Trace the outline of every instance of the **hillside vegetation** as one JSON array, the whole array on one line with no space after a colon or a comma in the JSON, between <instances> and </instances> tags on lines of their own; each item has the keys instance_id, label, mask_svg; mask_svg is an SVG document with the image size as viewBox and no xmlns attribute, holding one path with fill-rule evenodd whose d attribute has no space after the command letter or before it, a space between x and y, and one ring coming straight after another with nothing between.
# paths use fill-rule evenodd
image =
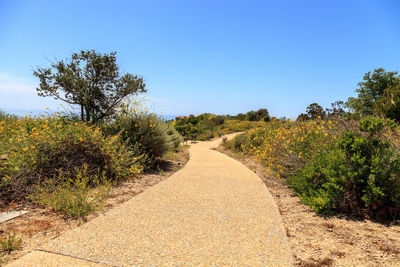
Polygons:
<instances>
[{"instance_id":1,"label":"hillside vegetation","mask_svg":"<svg viewBox=\"0 0 400 267\"><path fill-rule=\"evenodd\" d=\"M80 114L73 113L18 117L0 111L0 209L6 209L9 204L30 201L53 209L73 218L83 217L100 206L111 185L128 178L134 178L146 170L157 167L164 155L179 149L181 137L175 129L156 115L146 112L142 107L140 101L135 100L135 96L148 90L141 76L129 74L121 74L117 63L116 52L102 54L92 50L73 53L71 57L64 60L56 60L48 67L37 67L32 74L41 80L37 91L39 96L55 98L80 108Z\"/></svg>"},{"instance_id":2,"label":"hillside vegetation","mask_svg":"<svg viewBox=\"0 0 400 267\"><path fill-rule=\"evenodd\" d=\"M307 109L307 114L300 114L297 121L286 121L274 120L264 125L253 128L229 142L225 142L224 146L233 150L255 156L259 162L275 171L277 178L285 179L305 204L309 205L317 212L327 214L334 212L341 212L358 216L386 220L394 220L399 217L400 201L400 153L399 146L400 142L397 125L400 115L397 101L384 101L383 98L387 98L389 93L395 98L399 88L400 80L395 71L387 73L378 68L373 74L367 73L357 89L359 93L358 98L350 98L346 105L340 101L332 104L332 108L325 111L316 103L311 104ZM369 108L361 108L359 104L365 102L365 98L369 100ZM347 106L349 111L344 111Z\"/></svg>"},{"instance_id":3,"label":"hillside vegetation","mask_svg":"<svg viewBox=\"0 0 400 267\"><path fill-rule=\"evenodd\" d=\"M242 132L255 127L263 125L270 120L270 118L267 109L260 109L257 111L250 111L245 114L239 114L235 116L225 115L216 115L208 113L181 119L177 122L173 121L172 124L179 133L183 136L196 140L204 141L227 134L235 132Z\"/></svg>"},{"instance_id":4,"label":"hillside vegetation","mask_svg":"<svg viewBox=\"0 0 400 267\"><path fill-rule=\"evenodd\" d=\"M168 124L164 122L155 115L143 114L118 115L116 119L107 122L95 124L78 120L72 117L56 114L49 116L21 118L1 113L0 122L0 154L3 158L0 162L0 203L3 207L11 201L24 201L28 195L32 201L57 206L57 209L75 218L85 214L76 213L70 205L89 205L90 189L137 176L147 169L153 168L168 151L179 149L180 143L180 135ZM58 200L48 200L53 198L63 197L66 207L59 207ZM68 193L68 197L62 196L67 194L65 188L72 192ZM72 203L74 199L81 203Z\"/></svg>"}]
</instances>

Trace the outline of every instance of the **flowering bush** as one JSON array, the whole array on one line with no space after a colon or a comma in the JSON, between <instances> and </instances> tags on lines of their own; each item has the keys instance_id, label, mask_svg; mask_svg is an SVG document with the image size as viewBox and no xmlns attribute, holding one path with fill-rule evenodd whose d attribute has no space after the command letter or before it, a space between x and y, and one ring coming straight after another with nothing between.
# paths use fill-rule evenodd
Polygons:
<instances>
[{"instance_id":1,"label":"flowering bush","mask_svg":"<svg viewBox=\"0 0 400 267\"><path fill-rule=\"evenodd\" d=\"M83 217L101 207L111 187L110 183L104 173L101 175L91 175L87 174L87 166L85 165L75 171L76 172L71 179L69 172L60 173L56 179L49 179L41 185L36 186L33 194L29 195L29 198L36 203L49 207L56 211L60 212L68 217L75 218Z\"/></svg>"},{"instance_id":2,"label":"flowering bush","mask_svg":"<svg viewBox=\"0 0 400 267\"><path fill-rule=\"evenodd\" d=\"M306 161L314 156L317 152L325 149L332 141L336 139L335 127L333 121L316 120L311 121L299 122L289 122L274 121L252 129L245 134L247 138L242 139L241 149L246 153L253 155L263 164L275 170L279 176L295 173L300 168L304 165Z\"/></svg>"},{"instance_id":3,"label":"flowering bush","mask_svg":"<svg viewBox=\"0 0 400 267\"><path fill-rule=\"evenodd\" d=\"M289 182L305 203L309 205L319 212L328 213L335 209L358 215L368 214L372 217L379 218L395 218L400 207L400 155L390 144L387 138L380 135L386 126L393 126L390 121L370 116L359 121L359 132L353 131L347 131L342 134L336 143L332 144L329 149L321 152L309 161L303 169L289 179Z\"/></svg>"},{"instance_id":4,"label":"flowering bush","mask_svg":"<svg viewBox=\"0 0 400 267\"><path fill-rule=\"evenodd\" d=\"M126 147L119 135L105 136L97 126L74 120L58 114L52 116L32 117L19 118L10 116L2 116L0 123L0 154L7 159L0 161L0 196L3 200L21 198L31 191L32 186L51 178L58 177L59 173L68 172L73 176L75 171L85 164L87 168L87 174L94 177L98 174L105 173L109 180L116 180L139 174L143 168L138 161L138 156Z\"/></svg>"},{"instance_id":5,"label":"flowering bush","mask_svg":"<svg viewBox=\"0 0 400 267\"><path fill-rule=\"evenodd\" d=\"M369 116L358 121L328 120L321 119L293 122L284 122L274 121L266 125L251 129L246 133L237 137L225 146L255 156L262 164L275 170L277 177L285 177L290 185L296 192L304 203L311 206L315 210L322 213L329 213L333 211L339 211L359 215L368 215L375 218L384 219L391 219L395 218L400 207L400 155L398 146L399 141L391 130L395 125L393 121Z\"/></svg>"}]
</instances>

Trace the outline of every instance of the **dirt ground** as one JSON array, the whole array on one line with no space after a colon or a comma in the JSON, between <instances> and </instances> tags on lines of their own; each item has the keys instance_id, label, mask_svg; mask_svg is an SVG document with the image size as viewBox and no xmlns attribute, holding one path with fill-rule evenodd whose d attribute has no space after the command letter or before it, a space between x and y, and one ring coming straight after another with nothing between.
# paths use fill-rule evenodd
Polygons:
<instances>
[{"instance_id":1,"label":"dirt ground","mask_svg":"<svg viewBox=\"0 0 400 267\"><path fill-rule=\"evenodd\" d=\"M400 220L387 225L368 220L364 220L343 216L320 216L308 207L302 204L296 194L285 184L284 180L278 180L273 174L250 157L224 149L220 146L217 150L240 161L260 176L273 196L278 206L286 229L294 259L295 266L319 266L400 266Z\"/></svg>"},{"instance_id":2,"label":"dirt ground","mask_svg":"<svg viewBox=\"0 0 400 267\"><path fill-rule=\"evenodd\" d=\"M189 154L187 148L174 154L172 159L163 161L163 163L158 170L146 173L132 180L128 180L123 182L117 186L113 187L106 200L103 208L99 211L89 215L84 220L80 219L76 220L70 219L66 219L61 215L48 209L41 208L30 203L9 205L8 210L19 210L23 209L29 211L27 214L6 222L0 224L0 238L12 233L22 238L23 242L20 250L13 251L11 254L0 260L7 261L11 261L18 258L27 253L32 251L37 248L42 244L46 243L59 236L66 231L79 226L106 212L117 205L128 200L134 196L144 191L148 188L164 180L183 167L189 159ZM0 262L0 267L3 264Z\"/></svg>"}]
</instances>

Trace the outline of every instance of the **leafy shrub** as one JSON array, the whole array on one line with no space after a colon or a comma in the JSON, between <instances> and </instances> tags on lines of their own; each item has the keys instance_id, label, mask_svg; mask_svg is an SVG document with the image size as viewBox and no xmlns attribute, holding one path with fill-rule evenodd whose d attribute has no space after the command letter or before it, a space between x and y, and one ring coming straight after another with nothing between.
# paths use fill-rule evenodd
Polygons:
<instances>
[{"instance_id":1,"label":"leafy shrub","mask_svg":"<svg viewBox=\"0 0 400 267\"><path fill-rule=\"evenodd\" d=\"M219 116L211 115L200 121L200 128L208 129L212 129L218 126L223 124L225 121L225 117L223 116Z\"/></svg>"},{"instance_id":2,"label":"leafy shrub","mask_svg":"<svg viewBox=\"0 0 400 267\"><path fill-rule=\"evenodd\" d=\"M224 146L237 151L243 150L243 152L254 156L263 164L275 170L278 177L286 177L288 182L300 197L302 201L318 212L327 213L334 211L339 211L357 215L368 215L373 218L386 219L393 219L400 207L400 149L398 145L399 141L391 131L395 125L393 120L384 119L368 116L359 121L335 119L330 121L321 119L291 122L275 121L256 127L228 142Z\"/></svg>"},{"instance_id":3,"label":"leafy shrub","mask_svg":"<svg viewBox=\"0 0 400 267\"><path fill-rule=\"evenodd\" d=\"M126 141L130 148L138 153L143 154L141 158L142 162L145 166L145 168L151 168L156 160L162 157L167 152L178 148L181 141L181 137L177 131L169 124L163 121L154 114L130 114L132 115L118 117L117 119L106 126L106 130L109 134L114 135L120 133L123 140Z\"/></svg>"},{"instance_id":4,"label":"leafy shrub","mask_svg":"<svg viewBox=\"0 0 400 267\"><path fill-rule=\"evenodd\" d=\"M210 140L217 136L214 132L206 132L202 134L197 138L200 141L205 141ZM195 135L191 135L192 139L196 139L192 137L197 136Z\"/></svg>"},{"instance_id":5,"label":"leafy shrub","mask_svg":"<svg viewBox=\"0 0 400 267\"><path fill-rule=\"evenodd\" d=\"M246 121L230 120L226 120L224 124L223 123L224 128L222 129L221 129L223 134L227 134L235 132L244 132L244 131L258 127L268 125L264 122L260 121Z\"/></svg>"},{"instance_id":6,"label":"leafy shrub","mask_svg":"<svg viewBox=\"0 0 400 267\"><path fill-rule=\"evenodd\" d=\"M295 191L301 198L302 202L312 207L315 211L323 213L328 213L339 207L343 200L344 196L345 175L347 171L345 159L343 151L336 149L329 152L322 152L317 155L308 163L294 175L288 179L289 184L293 187Z\"/></svg>"},{"instance_id":7,"label":"leafy shrub","mask_svg":"<svg viewBox=\"0 0 400 267\"><path fill-rule=\"evenodd\" d=\"M0 244L1 252L4 253L10 254L11 252L20 248L22 244L22 238L18 237L17 236L13 234L9 234L5 239L0 239ZM1 260L0 262L1 264Z\"/></svg>"},{"instance_id":8,"label":"leafy shrub","mask_svg":"<svg viewBox=\"0 0 400 267\"><path fill-rule=\"evenodd\" d=\"M110 188L110 185L104 172L102 176L94 175L88 175L87 170L87 166L84 167L77 170L75 175L72 177L66 174L60 174L55 178L46 180L45 182L37 186L35 192L30 195L30 199L35 202L42 205L53 208L56 211L58 211L68 217L75 218L83 217L96 210L103 202Z\"/></svg>"},{"instance_id":9,"label":"leafy shrub","mask_svg":"<svg viewBox=\"0 0 400 267\"><path fill-rule=\"evenodd\" d=\"M270 121L270 118L268 110L262 108L256 111L249 111L246 115L246 119L249 121L258 121L262 120L266 122Z\"/></svg>"},{"instance_id":10,"label":"leafy shrub","mask_svg":"<svg viewBox=\"0 0 400 267\"><path fill-rule=\"evenodd\" d=\"M218 116L211 114L202 114L200 115L191 117L177 121L174 126L177 131L183 136L189 137L193 139L197 139L201 141L209 140L216 137L235 132L241 132L247 130L256 126L257 125L265 125L265 121L242 121L235 119L229 119L225 116Z\"/></svg>"},{"instance_id":11,"label":"leafy shrub","mask_svg":"<svg viewBox=\"0 0 400 267\"><path fill-rule=\"evenodd\" d=\"M360 215L366 212L372 217L383 219L394 218L400 206L400 154L396 153L386 138L379 138L378 134L387 124L386 120L370 116L360 120L359 127L361 133L350 131L343 133L332 149L328 149L311 159L304 168L288 181L300 196L303 202L309 205L319 212L328 213L334 210L339 210L354 214Z\"/></svg>"},{"instance_id":12,"label":"leafy shrub","mask_svg":"<svg viewBox=\"0 0 400 267\"><path fill-rule=\"evenodd\" d=\"M248 131L245 139L242 143L241 147L245 153L253 155L263 164L271 168L277 172L278 176L291 174L295 173L304 166L305 162L319 152L324 151L329 144L335 139L334 124L332 121L315 120L316 121L295 122L289 121L285 122L279 121L272 121L269 123L261 125Z\"/></svg>"},{"instance_id":13,"label":"leafy shrub","mask_svg":"<svg viewBox=\"0 0 400 267\"><path fill-rule=\"evenodd\" d=\"M236 136L233 140L233 142L232 146L233 150L238 151L243 151L242 145L245 143L245 138L246 138L244 134L243 134Z\"/></svg>"},{"instance_id":14,"label":"leafy shrub","mask_svg":"<svg viewBox=\"0 0 400 267\"><path fill-rule=\"evenodd\" d=\"M236 136L231 140L227 141L225 137L223 140L223 146L228 149L230 149L236 152L243 152L242 145L246 142L246 138L245 134L241 134Z\"/></svg>"},{"instance_id":15,"label":"leafy shrub","mask_svg":"<svg viewBox=\"0 0 400 267\"><path fill-rule=\"evenodd\" d=\"M400 118L399 109L399 101L398 103L400 84L400 75L395 71L390 72L386 71L382 68L378 68L372 72L368 72L364 75L363 80L358 84L358 88L356 89L357 97L350 97L346 103L347 107L356 114L363 115L380 114L390 118L398 120Z\"/></svg>"},{"instance_id":16,"label":"leafy shrub","mask_svg":"<svg viewBox=\"0 0 400 267\"><path fill-rule=\"evenodd\" d=\"M18 199L32 192L32 188L44 180L55 177L62 173L69 173L73 178L75 170L85 164L87 165L87 174L91 177L103 173L111 180L116 180L135 175L141 172L142 168L138 161L138 155L126 147L119 135L109 136L104 136L101 130L95 126L85 123L71 120L65 117L57 115L50 117L33 118L29 117L21 118L10 118L0 121L0 155L7 155L7 160L0 161L0 189L2 201L8 201Z\"/></svg>"}]
</instances>

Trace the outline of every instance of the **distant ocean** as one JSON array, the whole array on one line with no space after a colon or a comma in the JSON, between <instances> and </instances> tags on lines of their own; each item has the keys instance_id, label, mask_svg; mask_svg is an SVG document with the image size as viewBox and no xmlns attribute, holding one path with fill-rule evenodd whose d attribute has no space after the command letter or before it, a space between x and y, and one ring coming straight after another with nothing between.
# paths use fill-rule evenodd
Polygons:
<instances>
[{"instance_id":1,"label":"distant ocean","mask_svg":"<svg viewBox=\"0 0 400 267\"><path fill-rule=\"evenodd\" d=\"M22 117L27 115L30 116L36 116L50 114L57 112L54 110L38 110L20 109L0 109L1 110L10 114L16 115ZM163 115L159 115L162 119L167 120L174 120L174 118L180 115L165 114L167 115L161 114ZM62 111L63 110L58 110L58 111Z\"/></svg>"},{"instance_id":2,"label":"distant ocean","mask_svg":"<svg viewBox=\"0 0 400 267\"><path fill-rule=\"evenodd\" d=\"M161 115L159 116L165 120L173 120L177 117L179 116L177 115Z\"/></svg>"},{"instance_id":3,"label":"distant ocean","mask_svg":"<svg viewBox=\"0 0 400 267\"><path fill-rule=\"evenodd\" d=\"M41 110L21 109L1 109L0 107L0 110L10 114L22 117L27 115L30 116L49 115L57 111L60 112L66 112L63 110L44 110L46 109ZM70 112L74 112L71 110L67 111Z\"/></svg>"}]
</instances>

